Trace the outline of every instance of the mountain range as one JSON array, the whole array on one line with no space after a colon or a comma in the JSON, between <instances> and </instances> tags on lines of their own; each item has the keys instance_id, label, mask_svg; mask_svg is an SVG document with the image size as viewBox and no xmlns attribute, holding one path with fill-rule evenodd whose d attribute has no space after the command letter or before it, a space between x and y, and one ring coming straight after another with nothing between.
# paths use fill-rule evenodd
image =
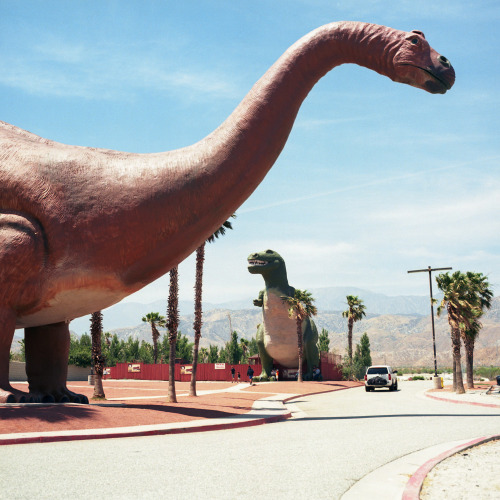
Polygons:
<instances>
[{"instance_id":1,"label":"mountain range","mask_svg":"<svg viewBox=\"0 0 500 500\"><path fill-rule=\"evenodd\" d=\"M344 354L347 342L347 322L341 312L347 308L346 295L358 295L366 306L366 317L354 325L353 340L356 344L363 332L367 332L370 340L373 363L391 364L397 366L433 366L433 348L429 296L389 296L355 288L330 287L310 290L318 308L318 314L314 319L319 331L324 328L329 332L330 348L338 354ZM246 300L218 304L204 303L204 310L201 346L216 345L222 346L229 340L230 332L234 330L241 337L249 339L255 335L257 326L262 320L261 309L252 305L253 297ZM158 312L165 315L166 299L146 304L129 302L117 304L103 311L104 330L124 339L131 337L152 342L150 325L141 321L148 312ZM500 298L494 298L492 307L482 318L483 327L476 343L475 365L491 365L500 366ZM451 349L450 330L445 313L439 318L435 318L436 347L438 367L451 366ZM180 301L180 332L193 339L193 303ZM70 330L78 335L89 331L89 316L71 321ZM160 329L161 335L165 334L166 329Z\"/></svg>"}]
</instances>

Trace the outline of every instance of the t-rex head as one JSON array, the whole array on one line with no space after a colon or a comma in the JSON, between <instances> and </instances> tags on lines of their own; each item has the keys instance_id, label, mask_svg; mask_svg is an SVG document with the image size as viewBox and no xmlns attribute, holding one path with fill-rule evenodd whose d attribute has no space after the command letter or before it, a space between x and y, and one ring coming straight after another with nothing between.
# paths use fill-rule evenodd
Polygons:
<instances>
[{"instance_id":1,"label":"t-rex head","mask_svg":"<svg viewBox=\"0 0 500 500\"><path fill-rule=\"evenodd\" d=\"M247 259L248 263L248 271L252 274L260 274L265 275L273 272L279 269L285 269L285 263L283 258L275 251L268 249L267 250L250 254Z\"/></svg>"},{"instance_id":2,"label":"t-rex head","mask_svg":"<svg viewBox=\"0 0 500 500\"><path fill-rule=\"evenodd\" d=\"M429 44L426 40L424 34L420 31L414 30L408 33L401 32L403 36L398 49L393 59L394 69L394 74L389 76L395 81L408 84L434 94L439 93L443 94L453 86L455 79L455 73L451 64L447 58L437 53Z\"/></svg>"}]
</instances>

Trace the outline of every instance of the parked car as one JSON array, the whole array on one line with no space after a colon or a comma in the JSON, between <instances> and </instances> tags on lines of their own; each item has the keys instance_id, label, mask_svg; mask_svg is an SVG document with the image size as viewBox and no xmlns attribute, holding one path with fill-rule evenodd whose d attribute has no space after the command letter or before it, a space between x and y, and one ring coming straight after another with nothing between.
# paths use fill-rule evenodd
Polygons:
<instances>
[{"instance_id":1,"label":"parked car","mask_svg":"<svg viewBox=\"0 0 500 500\"><path fill-rule=\"evenodd\" d=\"M387 365L376 365L368 367L364 378L365 382L365 388L366 392L372 391L376 388L386 387L391 391L397 391L398 388L397 371L393 371L391 367Z\"/></svg>"}]
</instances>

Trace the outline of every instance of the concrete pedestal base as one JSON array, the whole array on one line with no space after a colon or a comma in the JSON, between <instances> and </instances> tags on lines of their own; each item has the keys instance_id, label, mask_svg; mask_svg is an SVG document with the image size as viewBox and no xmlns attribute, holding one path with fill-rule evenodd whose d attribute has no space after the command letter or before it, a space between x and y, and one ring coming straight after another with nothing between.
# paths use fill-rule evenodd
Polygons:
<instances>
[{"instance_id":1,"label":"concrete pedestal base","mask_svg":"<svg viewBox=\"0 0 500 500\"><path fill-rule=\"evenodd\" d=\"M442 389L443 387L443 382L442 377L438 376L433 376L433 385L434 389Z\"/></svg>"}]
</instances>

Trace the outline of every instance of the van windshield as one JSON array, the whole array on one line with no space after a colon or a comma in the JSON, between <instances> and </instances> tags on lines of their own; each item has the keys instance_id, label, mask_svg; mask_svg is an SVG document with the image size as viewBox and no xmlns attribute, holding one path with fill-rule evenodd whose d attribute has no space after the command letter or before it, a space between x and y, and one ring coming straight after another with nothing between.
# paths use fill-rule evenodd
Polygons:
<instances>
[{"instance_id":1,"label":"van windshield","mask_svg":"<svg viewBox=\"0 0 500 500\"><path fill-rule=\"evenodd\" d=\"M367 372L367 374L387 374L388 372L388 371L387 367L370 367Z\"/></svg>"}]
</instances>

